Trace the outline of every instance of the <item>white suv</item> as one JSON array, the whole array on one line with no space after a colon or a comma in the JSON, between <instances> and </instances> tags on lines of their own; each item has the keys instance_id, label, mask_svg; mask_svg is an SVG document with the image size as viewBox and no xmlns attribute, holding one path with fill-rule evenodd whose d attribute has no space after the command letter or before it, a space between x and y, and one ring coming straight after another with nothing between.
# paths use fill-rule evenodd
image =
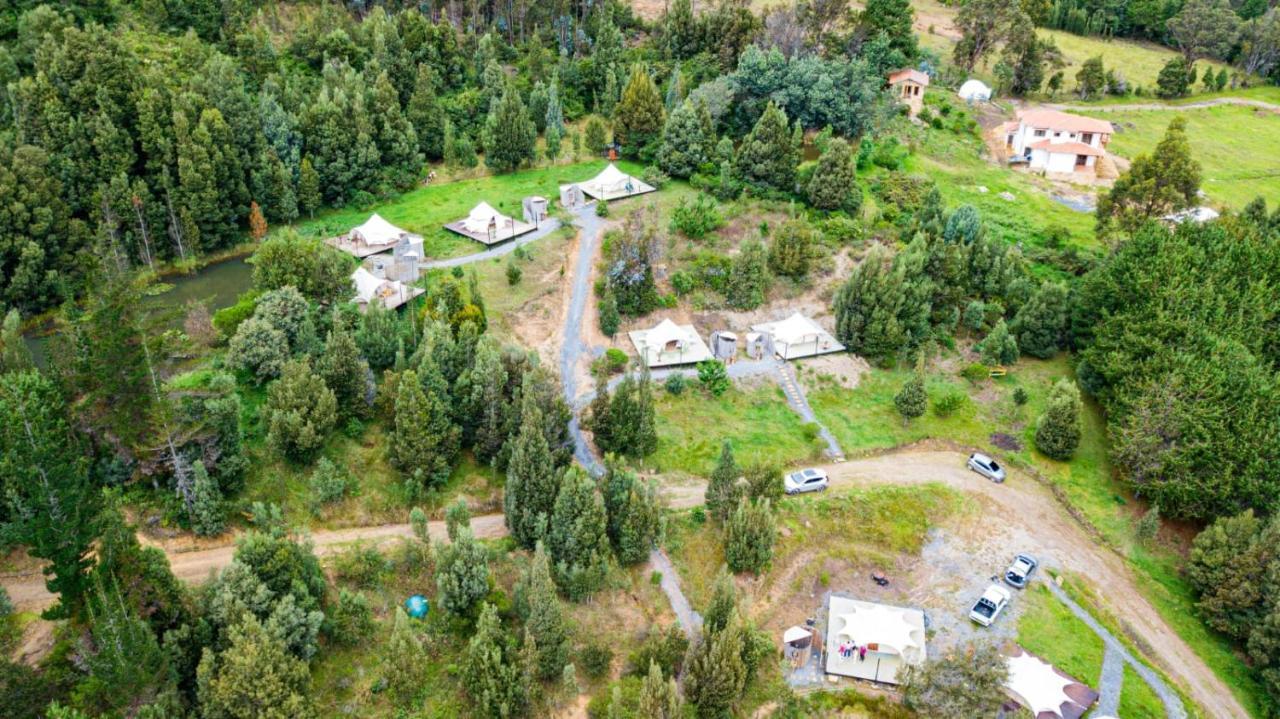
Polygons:
<instances>
[{"instance_id":1,"label":"white suv","mask_svg":"<svg viewBox=\"0 0 1280 719\"><path fill-rule=\"evenodd\" d=\"M824 470L813 468L807 468L784 476L784 488L786 494L791 495L808 492L826 490L829 483L828 475Z\"/></svg>"}]
</instances>

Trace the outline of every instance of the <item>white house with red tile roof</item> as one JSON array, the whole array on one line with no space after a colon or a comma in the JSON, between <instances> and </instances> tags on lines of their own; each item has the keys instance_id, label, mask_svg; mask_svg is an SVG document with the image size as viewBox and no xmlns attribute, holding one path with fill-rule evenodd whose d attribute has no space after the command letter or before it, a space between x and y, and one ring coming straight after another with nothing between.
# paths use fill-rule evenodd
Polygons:
<instances>
[{"instance_id":1,"label":"white house with red tile roof","mask_svg":"<svg viewBox=\"0 0 1280 719\"><path fill-rule=\"evenodd\" d=\"M1020 110L1015 121L1005 123L1003 127L1007 148L1011 158L1018 158L1026 162L1030 168L1058 173L1095 172L1098 159L1106 156L1105 148L1114 130L1110 122L1047 109Z\"/></svg>"}]
</instances>

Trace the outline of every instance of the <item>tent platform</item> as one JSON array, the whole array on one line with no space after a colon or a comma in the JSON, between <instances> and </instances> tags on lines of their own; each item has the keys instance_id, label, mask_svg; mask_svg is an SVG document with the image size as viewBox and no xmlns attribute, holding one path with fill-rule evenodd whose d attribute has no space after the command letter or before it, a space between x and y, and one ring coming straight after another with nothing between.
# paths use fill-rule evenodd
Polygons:
<instances>
[{"instance_id":1,"label":"tent platform","mask_svg":"<svg viewBox=\"0 0 1280 719\"><path fill-rule=\"evenodd\" d=\"M676 326L687 335L684 347L668 350L663 346L650 346L646 339L653 330L635 330L627 333L641 360L650 369L694 364L713 359L713 354L691 324Z\"/></svg>"},{"instance_id":2,"label":"tent platform","mask_svg":"<svg viewBox=\"0 0 1280 719\"><path fill-rule=\"evenodd\" d=\"M920 610L857 600L832 594L828 601L825 672L829 674L873 681L880 683L897 684L901 681L900 673L910 664L923 664L925 657L925 638L924 615ZM866 615L865 623L852 628L845 623L845 617ZM838 651L842 645L853 645L853 650L847 658ZM861 658L857 647L867 647L865 658ZM899 645L908 641L915 645L911 650ZM911 652L904 657L903 651Z\"/></svg>"},{"instance_id":3,"label":"tent platform","mask_svg":"<svg viewBox=\"0 0 1280 719\"><path fill-rule=\"evenodd\" d=\"M445 229L487 246L493 246L506 242L538 229L534 224L513 220L498 227L492 238L488 232L475 232L468 230L464 219L443 225Z\"/></svg>"},{"instance_id":4,"label":"tent platform","mask_svg":"<svg viewBox=\"0 0 1280 719\"><path fill-rule=\"evenodd\" d=\"M771 339L775 354L779 360L792 360L832 353L843 352L846 348L828 332L814 321L802 315L796 313L786 319L773 322L751 325L751 331L768 335Z\"/></svg>"},{"instance_id":5,"label":"tent platform","mask_svg":"<svg viewBox=\"0 0 1280 719\"><path fill-rule=\"evenodd\" d=\"M377 254L391 251L395 247L394 243L385 245L369 245L362 242L354 242L345 236L337 236L326 239L324 243L358 259L362 259Z\"/></svg>"},{"instance_id":6,"label":"tent platform","mask_svg":"<svg viewBox=\"0 0 1280 719\"><path fill-rule=\"evenodd\" d=\"M582 190L584 194L596 200L612 201L645 194L655 192L656 188L650 187L646 185L643 189L638 189L634 191L630 192L623 190L612 191L606 190L599 190L583 186Z\"/></svg>"}]
</instances>

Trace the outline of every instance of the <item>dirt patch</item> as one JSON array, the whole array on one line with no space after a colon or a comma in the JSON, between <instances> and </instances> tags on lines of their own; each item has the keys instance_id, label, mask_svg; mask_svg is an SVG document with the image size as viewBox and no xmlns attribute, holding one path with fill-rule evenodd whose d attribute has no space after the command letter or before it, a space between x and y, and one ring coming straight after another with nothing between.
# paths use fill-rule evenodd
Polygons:
<instances>
[{"instance_id":1,"label":"dirt patch","mask_svg":"<svg viewBox=\"0 0 1280 719\"><path fill-rule=\"evenodd\" d=\"M994 446L1007 451L1020 451L1022 448L1022 443L1014 436L1004 433L994 433L990 436L990 440Z\"/></svg>"},{"instance_id":2,"label":"dirt patch","mask_svg":"<svg viewBox=\"0 0 1280 719\"><path fill-rule=\"evenodd\" d=\"M866 360L857 355L846 353L838 353L809 358L795 362L798 376L807 392L821 388L820 385L833 382L841 387L851 389L856 388L865 374L871 370Z\"/></svg>"},{"instance_id":3,"label":"dirt patch","mask_svg":"<svg viewBox=\"0 0 1280 719\"><path fill-rule=\"evenodd\" d=\"M24 629L23 636L11 656L12 661L31 666L37 666L51 651L55 642L55 623L42 619L36 619L28 624Z\"/></svg>"}]
</instances>

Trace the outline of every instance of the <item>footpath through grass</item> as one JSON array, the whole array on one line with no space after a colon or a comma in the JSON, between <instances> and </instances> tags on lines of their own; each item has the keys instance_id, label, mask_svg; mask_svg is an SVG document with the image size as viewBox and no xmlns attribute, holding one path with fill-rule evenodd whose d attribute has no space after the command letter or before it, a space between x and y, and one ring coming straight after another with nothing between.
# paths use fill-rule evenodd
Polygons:
<instances>
[{"instance_id":1,"label":"footpath through grass","mask_svg":"<svg viewBox=\"0 0 1280 719\"><path fill-rule=\"evenodd\" d=\"M326 238L343 233L363 223L373 213L406 230L423 236L426 259L438 259L467 255L485 249L483 245L443 229L443 224L464 218L481 201L487 202L502 213L519 218L522 213L521 201L525 196L538 195L558 203L558 185L583 181L592 178L608 164L606 160L592 160L580 163L538 167L507 174L485 176L448 182L436 182L367 207L349 207L322 212L314 218L296 223L295 229L304 236ZM643 168L633 163L618 162L619 168L638 175Z\"/></svg>"},{"instance_id":2,"label":"footpath through grass","mask_svg":"<svg viewBox=\"0 0 1280 719\"><path fill-rule=\"evenodd\" d=\"M1047 578L1034 583L1022 593L1023 612L1018 621L1017 641L1024 648L1089 686L1096 688L1100 676L1105 646L1103 640L1051 593L1043 582L1053 580Z\"/></svg>"},{"instance_id":3,"label":"footpath through grass","mask_svg":"<svg viewBox=\"0 0 1280 719\"><path fill-rule=\"evenodd\" d=\"M1187 120L1187 133L1193 156L1203 167L1202 190L1214 201L1238 209L1261 194L1273 206L1280 202L1280 116L1274 112L1248 106L1223 105L1209 108L1133 111L1110 111L1094 115L1121 126L1108 145L1109 151L1130 159L1153 150L1173 118L1181 116Z\"/></svg>"}]
</instances>

